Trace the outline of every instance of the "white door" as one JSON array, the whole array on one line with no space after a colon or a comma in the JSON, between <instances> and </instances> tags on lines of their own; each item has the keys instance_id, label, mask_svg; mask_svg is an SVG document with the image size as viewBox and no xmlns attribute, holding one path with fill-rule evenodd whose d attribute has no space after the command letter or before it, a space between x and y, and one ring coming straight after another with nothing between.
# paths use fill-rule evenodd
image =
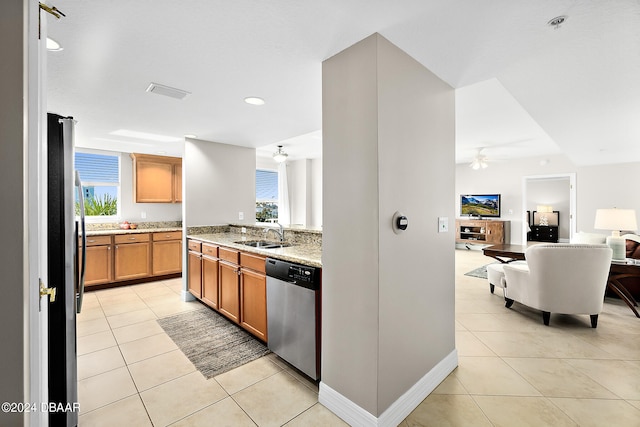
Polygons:
<instances>
[{"instance_id":1,"label":"white door","mask_svg":"<svg viewBox=\"0 0 640 427\"><path fill-rule=\"evenodd\" d=\"M29 259L29 350L30 377L29 390L30 398L29 403L37 405L37 410L29 414L29 426L48 426L48 415L45 410L48 400L48 353L47 338L48 324L47 320L49 296L40 296L40 284L46 287L48 283L47 270L47 219L46 208L47 204L46 143L46 88L44 84L46 73L46 12L39 19L40 9L38 1L29 0L28 63L28 184L27 194L29 209L28 227L29 241L28 245Z\"/></svg>"}]
</instances>

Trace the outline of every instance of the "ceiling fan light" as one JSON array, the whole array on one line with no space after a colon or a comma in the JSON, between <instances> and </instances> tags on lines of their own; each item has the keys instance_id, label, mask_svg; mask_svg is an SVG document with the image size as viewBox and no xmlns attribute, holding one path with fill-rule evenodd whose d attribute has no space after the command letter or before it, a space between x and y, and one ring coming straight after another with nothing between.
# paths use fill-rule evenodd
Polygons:
<instances>
[{"instance_id":1,"label":"ceiling fan light","mask_svg":"<svg viewBox=\"0 0 640 427\"><path fill-rule=\"evenodd\" d=\"M273 158L276 162L281 163L285 162L288 156L288 154L283 151L281 144L280 146L279 144L277 152L273 154Z\"/></svg>"}]
</instances>

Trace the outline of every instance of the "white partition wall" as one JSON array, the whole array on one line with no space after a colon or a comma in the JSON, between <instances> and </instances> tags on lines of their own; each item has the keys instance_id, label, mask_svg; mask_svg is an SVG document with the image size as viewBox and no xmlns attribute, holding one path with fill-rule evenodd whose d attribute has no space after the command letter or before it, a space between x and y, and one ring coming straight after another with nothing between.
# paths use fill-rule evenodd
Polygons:
<instances>
[{"instance_id":1,"label":"white partition wall","mask_svg":"<svg viewBox=\"0 0 640 427\"><path fill-rule=\"evenodd\" d=\"M322 382L320 386L320 401L352 425L396 425L457 366L454 329L454 199L454 92L451 87L380 35L375 34L323 62L323 271ZM397 234L392 228L392 217L397 210L408 217L408 229ZM448 218L449 232L439 232L438 217Z\"/></svg>"}]
</instances>

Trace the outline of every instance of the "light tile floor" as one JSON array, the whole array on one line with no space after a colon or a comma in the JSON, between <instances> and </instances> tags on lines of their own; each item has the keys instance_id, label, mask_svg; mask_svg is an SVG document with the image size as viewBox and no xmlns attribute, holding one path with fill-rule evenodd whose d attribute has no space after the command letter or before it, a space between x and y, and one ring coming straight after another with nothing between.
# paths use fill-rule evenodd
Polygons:
<instances>
[{"instance_id":1,"label":"light tile floor","mask_svg":"<svg viewBox=\"0 0 640 427\"><path fill-rule=\"evenodd\" d=\"M552 314L550 327L543 326L540 313L516 303L511 309L505 309L500 288L490 295L486 281L463 275L468 271L492 261L479 252L456 250L456 345L459 355L459 367L402 422L400 426L640 426L640 322L625 305L608 298L596 330L590 328L588 316L564 316ZM155 319L188 310L204 309L199 302L180 302L181 278L86 293L83 312L78 317L78 359L80 426L345 426L342 421L317 402L318 387L272 354L209 380L202 376L156 323Z\"/></svg>"}]
</instances>

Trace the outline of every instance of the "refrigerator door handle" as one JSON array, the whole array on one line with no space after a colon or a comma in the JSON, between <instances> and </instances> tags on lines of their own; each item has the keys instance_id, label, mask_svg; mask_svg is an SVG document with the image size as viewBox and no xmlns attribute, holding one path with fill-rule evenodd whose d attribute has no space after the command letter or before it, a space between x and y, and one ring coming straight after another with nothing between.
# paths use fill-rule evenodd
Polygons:
<instances>
[{"instance_id":1,"label":"refrigerator door handle","mask_svg":"<svg viewBox=\"0 0 640 427\"><path fill-rule=\"evenodd\" d=\"M82 185L80 178L79 171L75 170L75 184L78 190L79 198L80 221L81 229L81 264L77 294L76 298L77 302L76 309L77 313L81 313L85 284L86 260L86 234L84 196Z\"/></svg>"}]
</instances>

